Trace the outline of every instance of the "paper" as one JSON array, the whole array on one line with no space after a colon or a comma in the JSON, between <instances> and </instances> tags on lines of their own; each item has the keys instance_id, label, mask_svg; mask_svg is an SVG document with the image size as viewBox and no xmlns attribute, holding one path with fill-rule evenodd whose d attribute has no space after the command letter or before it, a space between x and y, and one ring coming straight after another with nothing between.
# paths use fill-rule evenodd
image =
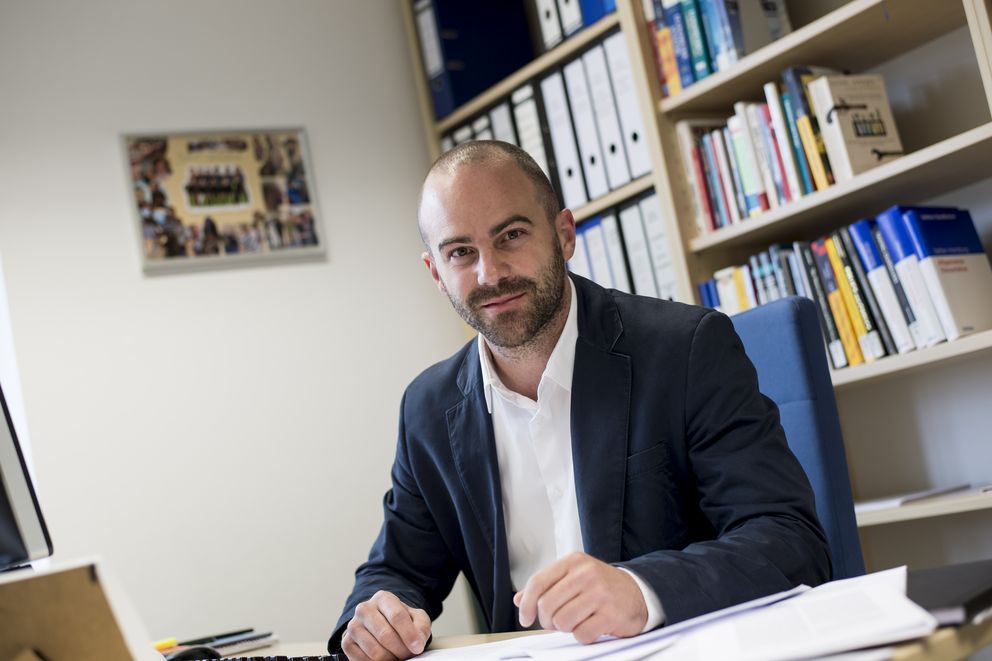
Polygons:
<instances>
[{"instance_id":1,"label":"paper","mask_svg":"<svg viewBox=\"0 0 992 661\"><path fill-rule=\"evenodd\" d=\"M956 486L936 488L907 493L891 497L870 500L855 503L854 507L856 513L861 513L898 507L908 503L940 495L968 489L971 488L969 484L954 485Z\"/></svg>"}]
</instances>

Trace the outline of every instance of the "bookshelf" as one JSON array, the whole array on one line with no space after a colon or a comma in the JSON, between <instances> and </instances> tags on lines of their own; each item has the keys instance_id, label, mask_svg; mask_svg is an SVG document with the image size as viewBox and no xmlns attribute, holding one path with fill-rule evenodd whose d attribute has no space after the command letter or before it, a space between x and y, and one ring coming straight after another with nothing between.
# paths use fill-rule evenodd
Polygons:
<instances>
[{"instance_id":1,"label":"bookshelf","mask_svg":"<svg viewBox=\"0 0 992 661\"><path fill-rule=\"evenodd\" d=\"M774 242L811 239L897 203L924 203L972 186L992 184L992 0L788 0L793 32L669 98L662 97L642 0L617 0L617 11L571 37L438 122L433 121L409 2L401 2L411 44L411 57L423 114L426 140L432 157L440 155L440 137L535 77L560 67L618 26L624 32L651 157L652 172L573 211L579 222L654 188L665 223L681 301L698 302L695 284ZM907 154L865 173L732 226L702 234L696 226L692 200L675 131L676 121L697 117L727 117L739 100L763 100L762 84L778 79L787 66L810 64L858 72L882 71L893 102ZM870 498L932 486L929 482L951 475L951 482L980 482L970 476L983 461L992 467L992 450L974 449L988 432L951 425L957 456L943 456L938 430L946 415L988 416L969 389L977 387L992 402L992 381L975 364L992 366L992 330L926 349L832 372L856 496ZM967 492L858 517L868 567L892 566L915 540L913 535L872 537L881 524L920 519L940 520L945 515L990 509L991 494ZM949 105L913 71L930 69L932 52L921 54L931 43L942 49L950 37L966 57L958 87L974 90L962 118L944 117ZM938 403L915 402L918 420L900 421L907 392L923 391L932 377L950 392ZM935 564L952 561L938 552L932 556L913 555L914 561ZM891 428L915 431L914 444L894 433L877 442ZM992 556L991 537L972 554ZM896 99L890 91L903 85L906 93ZM965 384L955 383L959 373L971 379ZM982 231L987 249L992 230ZM982 460L973 462L968 452L978 452ZM885 471L904 471L898 480ZM984 479L992 483L992 468Z\"/></svg>"}]
</instances>

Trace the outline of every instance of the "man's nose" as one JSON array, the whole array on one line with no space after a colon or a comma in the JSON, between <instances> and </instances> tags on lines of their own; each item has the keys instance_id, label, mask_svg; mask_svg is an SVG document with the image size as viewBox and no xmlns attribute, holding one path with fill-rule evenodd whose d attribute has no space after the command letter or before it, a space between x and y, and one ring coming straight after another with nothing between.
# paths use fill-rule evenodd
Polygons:
<instances>
[{"instance_id":1,"label":"man's nose","mask_svg":"<svg viewBox=\"0 0 992 661\"><path fill-rule=\"evenodd\" d=\"M477 264L477 276L479 285L485 285L494 286L502 279L508 275L508 270L506 262L494 251L490 250L484 250L479 252Z\"/></svg>"}]
</instances>

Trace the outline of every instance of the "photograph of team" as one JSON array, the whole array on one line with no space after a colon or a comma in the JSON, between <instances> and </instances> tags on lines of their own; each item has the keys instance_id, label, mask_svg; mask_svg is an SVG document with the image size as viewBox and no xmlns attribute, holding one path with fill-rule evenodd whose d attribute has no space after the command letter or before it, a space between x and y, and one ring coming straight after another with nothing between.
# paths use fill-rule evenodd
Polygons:
<instances>
[{"instance_id":1,"label":"photograph of team","mask_svg":"<svg viewBox=\"0 0 992 661\"><path fill-rule=\"evenodd\" d=\"M148 262L184 258L209 258L279 252L290 254L293 249L319 246L319 240L304 155L305 145L302 130L184 135L133 136L125 139L145 258Z\"/></svg>"}]
</instances>

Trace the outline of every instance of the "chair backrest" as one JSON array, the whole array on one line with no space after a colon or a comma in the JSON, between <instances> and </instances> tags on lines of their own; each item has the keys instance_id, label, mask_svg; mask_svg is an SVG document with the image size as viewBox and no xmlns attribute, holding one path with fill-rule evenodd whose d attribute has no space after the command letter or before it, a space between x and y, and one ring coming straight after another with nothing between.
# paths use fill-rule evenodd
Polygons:
<instances>
[{"instance_id":1,"label":"chair backrest","mask_svg":"<svg viewBox=\"0 0 992 661\"><path fill-rule=\"evenodd\" d=\"M789 297L739 314L731 318L747 354L755 366L761 392L777 404L789 445L807 473L815 494L817 514L826 533L833 560L833 579L863 575L865 571L857 529L847 464L836 404L815 303L804 297Z\"/></svg>"}]
</instances>

